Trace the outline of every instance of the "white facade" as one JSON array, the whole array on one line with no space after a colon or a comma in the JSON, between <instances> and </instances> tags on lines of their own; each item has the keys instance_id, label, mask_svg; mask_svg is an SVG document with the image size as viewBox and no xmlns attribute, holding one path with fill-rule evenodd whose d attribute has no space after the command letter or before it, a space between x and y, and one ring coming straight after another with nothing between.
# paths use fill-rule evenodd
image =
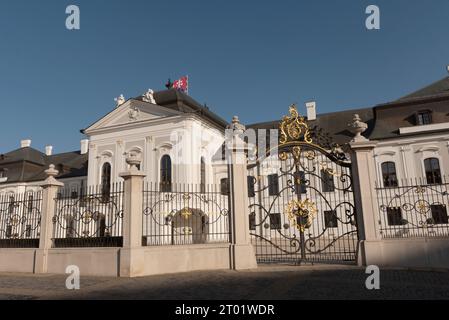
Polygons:
<instances>
[{"instance_id":1,"label":"white facade","mask_svg":"<svg viewBox=\"0 0 449 320\"><path fill-rule=\"evenodd\" d=\"M378 144L374 151L377 173L377 181L382 187L382 163L389 162L395 163L397 177L399 181L413 178L420 178L425 179L426 175L425 176L424 160L431 158L438 158L442 177L449 174L449 132L441 133L430 133L423 135L408 137L401 137L393 139L381 140ZM414 129L423 130L429 125L420 126L414 127ZM449 129L449 123L444 123L447 129Z\"/></svg>"},{"instance_id":2,"label":"white facade","mask_svg":"<svg viewBox=\"0 0 449 320\"><path fill-rule=\"evenodd\" d=\"M125 160L128 153L134 152L141 160L141 169L146 175L146 181L157 183L161 182L161 161L164 156L169 156L172 164L171 177L172 183L180 183L201 184L201 158L205 163L205 184L212 184L217 183L212 166L212 158L224 141L224 130L197 115L190 113L183 113L145 102L134 100L129 100L112 112L84 131L90 140L89 145L89 156L88 185L96 185L101 184L101 174L103 166L107 163L111 165L111 182L120 182L119 173L128 170Z\"/></svg>"}]
</instances>

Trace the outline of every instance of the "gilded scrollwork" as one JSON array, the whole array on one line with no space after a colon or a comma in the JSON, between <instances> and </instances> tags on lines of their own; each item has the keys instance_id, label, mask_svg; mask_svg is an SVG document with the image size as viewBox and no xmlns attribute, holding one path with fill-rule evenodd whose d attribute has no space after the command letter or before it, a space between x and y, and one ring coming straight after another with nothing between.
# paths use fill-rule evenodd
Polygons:
<instances>
[{"instance_id":1,"label":"gilded scrollwork","mask_svg":"<svg viewBox=\"0 0 449 320\"><path fill-rule=\"evenodd\" d=\"M290 116L284 116L284 117L280 125L280 144L282 145L287 143L291 141L303 141L310 144L312 143L311 134L308 125L304 118L305 117L300 116L295 105L294 104L289 107Z\"/></svg>"},{"instance_id":2,"label":"gilded scrollwork","mask_svg":"<svg viewBox=\"0 0 449 320\"><path fill-rule=\"evenodd\" d=\"M312 128L305 118L298 113L296 106L292 105L289 110L289 115L284 117L279 125L280 136L278 150L279 169L271 168L268 179L254 179L253 192L249 199L251 235L256 248L256 255L260 261L269 260L301 261L319 259L354 259L357 237L357 229L355 223L355 211L352 186L351 165L343 148L333 141L330 136L316 126ZM265 166L262 161L274 153L269 153L247 169L256 171ZM266 163L271 163L269 159Z\"/></svg>"}]
</instances>

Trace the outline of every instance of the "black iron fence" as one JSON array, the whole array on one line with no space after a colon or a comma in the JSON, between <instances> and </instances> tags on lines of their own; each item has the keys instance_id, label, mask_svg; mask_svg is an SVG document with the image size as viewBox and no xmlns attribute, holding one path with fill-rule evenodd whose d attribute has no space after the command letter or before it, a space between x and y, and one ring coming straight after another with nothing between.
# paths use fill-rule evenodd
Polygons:
<instances>
[{"instance_id":1,"label":"black iron fence","mask_svg":"<svg viewBox=\"0 0 449 320\"><path fill-rule=\"evenodd\" d=\"M292 155L288 155L282 160L275 156L267 158L257 164L248 167L249 224L251 240L255 248L257 261L261 263L283 262L288 263L300 263L306 261L333 261L353 263L355 261L358 237L355 216L355 204L354 200L350 164L335 161L319 151L304 146L298 153L300 159L295 162Z\"/></svg>"},{"instance_id":2,"label":"black iron fence","mask_svg":"<svg viewBox=\"0 0 449 320\"><path fill-rule=\"evenodd\" d=\"M390 187L376 186L377 194L379 205L379 217L380 233L383 238L429 237L449 237L449 222L447 209L449 204L449 195L448 190L449 182L448 177L443 177L441 183L429 184L425 178L417 178L398 181L398 186Z\"/></svg>"},{"instance_id":3,"label":"black iron fence","mask_svg":"<svg viewBox=\"0 0 449 320\"><path fill-rule=\"evenodd\" d=\"M123 203L124 192L123 183L112 183L109 189L101 186L94 186L77 190L61 190L56 199L55 214L53 218L53 246L57 248L64 247L119 247L123 245L122 233Z\"/></svg>"},{"instance_id":4,"label":"black iron fence","mask_svg":"<svg viewBox=\"0 0 449 320\"><path fill-rule=\"evenodd\" d=\"M148 246L200 244L207 243L226 243L230 241L228 206L228 195L227 190L222 190L219 185L171 184L170 192L165 192L166 188L156 183L145 183L143 189L143 245Z\"/></svg>"},{"instance_id":5,"label":"black iron fence","mask_svg":"<svg viewBox=\"0 0 449 320\"><path fill-rule=\"evenodd\" d=\"M11 194L6 194L0 195L0 248L38 248L39 246L42 200L42 191L37 192L30 192Z\"/></svg>"}]
</instances>

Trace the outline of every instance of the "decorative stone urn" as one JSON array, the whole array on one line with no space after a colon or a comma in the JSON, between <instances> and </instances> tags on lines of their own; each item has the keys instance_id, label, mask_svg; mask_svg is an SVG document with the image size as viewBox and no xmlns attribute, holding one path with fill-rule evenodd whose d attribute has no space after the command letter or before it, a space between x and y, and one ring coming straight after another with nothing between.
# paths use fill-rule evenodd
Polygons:
<instances>
[{"instance_id":1,"label":"decorative stone urn","mask_svg":"<svg viewBox=\"0 0 449 320\"><path fill-rule=\"evenodd\" d=\"M238 132L236 133L241 133L245 131L246 129L245 125L241 124L239 120L238 116L234 116L231 123L227 128L233 130Z\"/></svg>"},{"instance_id":2,"label":"decorative stone urn","mask_svg":"<svg viewBox=\"0 0 449 320\"><path fill-rule=\"evenodd\" d=\"M367 130L368 126L366 123L364 123L358 114L354 114L353 122L347 126L349 126L350 127L351 133L352 131L355 135L351 142L355 142L366 141L369 139L367 139L361 134Z\"/></svg>"},{"instance_id":3,"label":"decorative stone urn","mask_svg":"<svg viewBox=\"0 0 449 320\"><path fill-rule=\"evenodd\" d=\"M136 166L140 165L141 161L140 157L134 152L130 152L127 157L126 160L126 162L129 166L130 164L130 170L138 170L138 167Z\"/></svg>"}]
</instances>

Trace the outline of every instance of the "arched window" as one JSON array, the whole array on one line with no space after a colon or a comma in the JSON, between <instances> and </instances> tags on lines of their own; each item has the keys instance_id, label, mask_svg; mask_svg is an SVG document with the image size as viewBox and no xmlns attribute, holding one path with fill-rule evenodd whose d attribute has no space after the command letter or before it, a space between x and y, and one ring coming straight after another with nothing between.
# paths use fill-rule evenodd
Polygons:
<instances>
[{"instance_id":1,"label":"arched window","mask_svg":"<svg viewBox=\"0 0 449 320\"><path fill-rule=\"evenodd\" d=\"M164 192L171 192L172 186L172 164L171 159L169 155L164 155L161 159L161 165L160 169L161 173L161 180L160 178L161 186L161 191Z\"/></svg>"},{"instance_id":2,"label":"arched window","mask_svg":"<svg viewBox=\"0 0 449 320\"><path fill-rule=\"evenodd\" d=\"M105 162L102 167L101 182L101 186L102 200L108 202L110 197L111 179L111 165L109 162Z\"/></svg>"},{"instance_id":3,"label":"arched window","mask_svg":"<svg viewBox=\"0 0 449 320\"><path fill-rule=\"evenodd\" d=\"M200 186L201 190L200 191L201 193L205 193L206 185L206 165L204 157L201 157L200 168Z\"/></svg>"},{"instance_id":4,"label":"arched window","mask_svg":"<svg viewBox=\"0 0 449 320\"><path fill-rule=\"evenodd\" d=\"M424 164L427 183L430 184L441 184L442 182L439 160L436 158L428 158L424 160Z\"/></svg>"},{"instance_id":5,"label":"arched window","mask_svg":"<svg viewBox=\"0 0 449 320\"><path fill-rule=\"evenodd\" d=\"M384 187L397 187L398 185L395 163L393 162L385 162L381 164L382 174L383 183Z\"/></svg>"}]
</instances>

